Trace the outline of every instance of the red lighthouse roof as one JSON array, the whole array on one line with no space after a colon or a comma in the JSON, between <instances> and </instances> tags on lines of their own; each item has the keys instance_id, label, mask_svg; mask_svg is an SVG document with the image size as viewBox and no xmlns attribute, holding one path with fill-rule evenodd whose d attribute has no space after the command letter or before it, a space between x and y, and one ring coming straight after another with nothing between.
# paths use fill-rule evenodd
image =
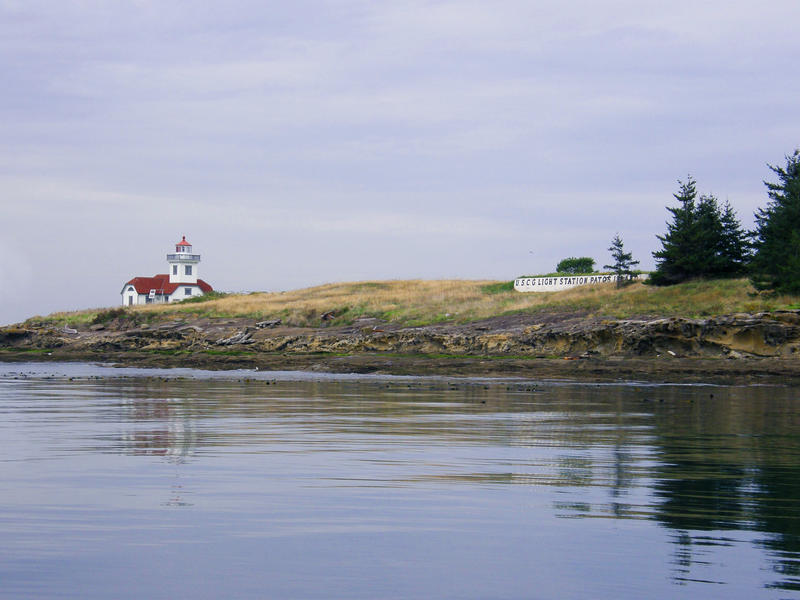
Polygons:
<instances>
[{"instance_id":1,"label":"red lighthouse roof","mask_svg":"<svg viewBox=\"0 0 800 600\"><path fill-rule=\"evenodd\" d=\"M198 279L196 284L188 283L169 283L169 275L165 274L159 274L152 277L136 277L128 281L124 286L133 285L138 294L148 294L150 290L156 290L158 294L171 295L178 287L199 287L204 294L213 291L212 287L202 279Z\"/></svg>"},{"instance_id":2,"label":"red lighthouse roof","mask_svg":"<svg viewBox=\"0 0 800 600\"><path fill-rule=\"evenodd\" d=\"M185 236L182 236L182 240L178 243L175 245L180 246L190 246L192 245L188 242L186 240Z\"/></svg>"}]
</instances>

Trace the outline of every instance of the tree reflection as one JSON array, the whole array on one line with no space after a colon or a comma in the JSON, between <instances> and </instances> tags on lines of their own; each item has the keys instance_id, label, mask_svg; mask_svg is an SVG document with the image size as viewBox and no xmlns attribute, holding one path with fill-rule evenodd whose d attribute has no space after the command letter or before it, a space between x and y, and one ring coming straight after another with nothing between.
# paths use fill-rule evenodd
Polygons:
<instances>
[{"instance_id":1,"label":"tree reflection","mask_svg":"<svg viewBox=\"0 0 800 600\"><path fill-rule=\"evenodd\" d=\"M766 534L762 542L763 546L771 554L774 565L774 570L782 576L781 580L775 583L774 587L792 590L800 590L800 507L797 502L800 497L800 466L767 464L760 467L755 476L755 505L754 528Z\"/></svg>"},{"instance_id":2,"label":"tree reflection","mask_svg":"<svg viewBox=\"0 0 800 600\"><path fill-rule=\"evenodd\" d=\"M767 534L760 543L768 552L774 570L781 578L771 586L785 589L800 590L800 511L797 501L800 496L800 466L796 465L800 432L797 426L794 402L768 389L738 388L694 401L678 391L669 403L654 412L657 433L656 446L659 457L654 493L659 500L654 518L674 532L676 580L691 579L692 566L701 562L708 546L730 544L731 540L723 531L753 531Z\"/></svg>"}]
</instances>

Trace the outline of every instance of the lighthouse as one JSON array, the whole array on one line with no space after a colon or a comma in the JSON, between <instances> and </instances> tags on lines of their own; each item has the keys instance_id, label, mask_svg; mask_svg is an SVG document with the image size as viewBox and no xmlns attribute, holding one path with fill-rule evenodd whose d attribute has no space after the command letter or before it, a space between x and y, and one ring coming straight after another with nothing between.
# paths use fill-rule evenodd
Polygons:
<instances>
[{"instance_id":1,"label":"lighthouse","mask_svg":"<svg viewBox=\"0 0 800 600\"><path fill-rule=\"evenodd\" d=\"M192 254L192 245L187 241L185 236L182 236L182 240L175 245L175 253L168 253L166 257L169 265L169 283L192 284L197 284L198 278L198 266L201 258L199 254Z\"/></svg>"},{"instance_id":2,"label":"lighthouse","mask_svg":"<svg viewBox=\"0 0 800 600\"><path fill-rule=\"evenodd\" d=\"M193 252L192 246L183 235L181 241L175 244L175 251L167 253L168 273L160 274L150 277L135 277L124 284L121 293L123 306L130 306L144 304L173 302L203 295L214 290L210 285L198 277L198 269L201 257Z\"/></svg>"}]
</instances>

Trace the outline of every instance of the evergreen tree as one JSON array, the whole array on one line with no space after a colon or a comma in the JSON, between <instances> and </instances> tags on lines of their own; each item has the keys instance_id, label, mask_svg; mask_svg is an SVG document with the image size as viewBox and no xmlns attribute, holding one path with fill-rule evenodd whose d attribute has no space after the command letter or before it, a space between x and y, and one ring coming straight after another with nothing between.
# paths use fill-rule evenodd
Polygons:
<instances>
[{"instance_id":1,"label":"evergreen tree","mask_svg":"<svg viewBox=\"0 0 800 600\"><path fill-rule=\"evenodd\" d=\"M662 242L662 249L653 253L658 268L651 276L651 281L658 285L667 285L681 282L694 276L695 268L694 264L696 228L695 223L696 209L695 202L697 197L696 182L689 175L686 183L679 181L680 190L674 196L679 203L677 207L666 207L673 216L673 223L667 223L667 233L663 236L656 236Z\"/></svg>"},{"instance_id":2,"label":"evergreen tree","mask_svg":"<svg viewBox=\"0 0 800 600\"><path fill-rule=\"evenodd\" d=\"M673 216L673 223L668 223L666 236L657 236L662 243L662 249L653 253L658 269L651 275L651 282L657 285L670 285L694 278L730 277L743 273L749 259L749 249L747 235L741 227L734 211L728 202L722 207L714 195L704 195L697 199L696 183L690 176L685 184L679 181L680 191L673 196L681 203L676 207L666 207Z\"/></svg>"},{"instance_id":3,"label":"evergreen tree","mask_svg":"<svg viewBox=\"0 0 800 600\"><path fill-rule=\"evenodd\" d=\"M723 260L723 264L720 270L721 274L732 276L738 276L745 273L751 258L751 251L747 233L742 226L730 204L727 200L722 209L720 219L722 227L722 241L720 251Z\"/></svg>"},{"instance_id":4,"label":"evergreen tree","mask_svg":"<svg viewBox=\"0 0 800 600\"><path fill-rule=\"evenodd\" d=\"M611 246L608 248L614 261L614 265L604 265L603 269L608 269L614 272L618 276L617 281L617 287L620 287L629 281L632 274L631 268L639 264L639 261L632 260L632 253L628 253L624 252L623 242L617 232L613 238Z\"/></svg>"},{"instance_id":5,"label":"evergreen tree","mask_svg":"<svg viewBox=\"0 0 800 600\"><path fill-rule=\"evenodd\" d=\"M693 236L693 253L691 257L691 272L693 277L711 278L719 275L725 268L722 254L723 238L723 230L719 205L717 199L712 195L703 195L700 199L696 207Z\"/></svg>"},{"instance_id":6,"label":"evergreen tree","mask_svg":"<svg viewBox=\"0 0 800 600\"><path fill-rule=\"evenodd\" d=\"M773 289L779 292L800 293L800 150L796 150L793 154L786 157L786 167L767 166L779 177L777 183L765 182L770 200L765 209L760 209L755 213L756 229L753 233L753 244L755 252L751 268L753 285L759 289Z\"/></svg>"}]
</instances>

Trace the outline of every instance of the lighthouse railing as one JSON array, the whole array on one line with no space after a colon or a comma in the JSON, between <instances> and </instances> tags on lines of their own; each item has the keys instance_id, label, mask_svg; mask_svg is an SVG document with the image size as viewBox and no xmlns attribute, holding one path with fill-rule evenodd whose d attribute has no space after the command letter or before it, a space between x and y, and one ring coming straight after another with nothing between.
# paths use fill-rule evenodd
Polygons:
<instances>
[{"instance_id":1,"label":"lighthouse railing","mask_svg":"<svg viewBox=\"0 0 800 600\"><path fill-rule=\"evenodd\" d=\"M167 254L167 261L185 261L200 262L200 255L198 254L174 253L176 254Z\"/></svg>"}]
</instances>

